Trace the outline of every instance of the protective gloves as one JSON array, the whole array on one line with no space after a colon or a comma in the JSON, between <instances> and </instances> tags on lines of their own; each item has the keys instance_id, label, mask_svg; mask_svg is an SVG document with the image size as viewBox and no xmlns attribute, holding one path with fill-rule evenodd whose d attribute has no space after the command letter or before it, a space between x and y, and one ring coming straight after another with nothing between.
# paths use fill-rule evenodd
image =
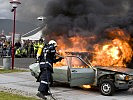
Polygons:
<instances>
[{"instance_id":1,"label":"protective gloves","mask_svg":"<svg viewBox=\"0 0 133 100\"><path fill-rule=\"evenodd\" d=\"M65 58L62 57L59 57L59 61L60 61Z\"/></svg>"}]
</instances>

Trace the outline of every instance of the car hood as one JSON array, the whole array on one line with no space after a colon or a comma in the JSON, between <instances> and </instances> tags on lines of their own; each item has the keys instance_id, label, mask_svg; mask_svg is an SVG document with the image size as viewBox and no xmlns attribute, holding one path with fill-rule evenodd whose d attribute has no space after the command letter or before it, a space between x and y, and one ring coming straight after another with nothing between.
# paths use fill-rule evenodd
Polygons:
<instances>
[{"instance_id":1,"label":"car hood","mask_svg":"<svg viewBox=\"0 0 133 100\"><path fill-rule=\"evenodd\" d=\"M133 75L133 69L129 68L117 67L105 67L101 66L97 66L95 67L101 69L105 70L118 72L125 73L131 75Z\"/></svg>"}]
</instances>

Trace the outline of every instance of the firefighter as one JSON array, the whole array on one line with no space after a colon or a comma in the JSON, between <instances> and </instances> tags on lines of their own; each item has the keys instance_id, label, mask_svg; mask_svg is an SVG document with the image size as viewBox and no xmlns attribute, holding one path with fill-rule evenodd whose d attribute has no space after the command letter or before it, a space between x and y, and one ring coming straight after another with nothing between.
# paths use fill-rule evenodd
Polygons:
<instances>
[{"instance_id":1,"label":"firefighter","mask_svg":"<svg viewBox=\"0 0 133 100\"><path fill-rule=\"evenodd\" d=\"M49 91L48 93L49 87L49 85L52 80L53 67L53 63L55 63L62 60L62 57L58 57L60 58L56 59L56 50L55 48L57 47L57 43L53 40L49 41L48 45L44 45L46 46L41 50L39 51L38 49L37 58L39 61L40 65L40 69L41 71L39 77L40 75L39 79L40 85L38 89L39 93L38 91L37 96L42 97L40 98L45 98L45 95L50 95Z\"/></svg>"},{"instance_id":2,"label":"firefighter","mask_svg":"<svg viewBox=\"0 0 133 100\"><path fill-rule=\"evenodd\" d=\"M44 49L45 43L43 43L43 39L40 39L38 45L38 50L36 56L37 54L37 59L41 54L43 47Z\"/></svg>"}]
</instances>

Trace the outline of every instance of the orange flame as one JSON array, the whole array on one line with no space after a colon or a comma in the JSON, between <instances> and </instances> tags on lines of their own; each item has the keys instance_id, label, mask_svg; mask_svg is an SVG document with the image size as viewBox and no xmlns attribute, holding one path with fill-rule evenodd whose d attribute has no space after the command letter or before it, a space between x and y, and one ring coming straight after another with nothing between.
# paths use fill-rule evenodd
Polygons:
<instances>
[{"instance_id":1,"label":"orange flame","mask_svg":"<svg viewBox=\"0 0 133 100\"><path fill-rule=\"evenodd\" d=\"M83 85L82 87L87 89L91 88L91 85Z\"/></svg>"},{"instance_id":2,"label":"orange flame","mask_svg":"<svg viewBox=\"0 0 133 100\"><path fill-rule=\"evenodd\" d=\"M116 30L112 31L111 32L112 35L114 31L116 33L118 32L117 36L118 35L123 35L122 40L121 38L119 39L117 38L110 41L105 42L102 44L98 44L94 45L95 51L95 56L94 54L92 64L96 66L98 65L105 66L122 66L126 67L126 63L130 62L132 57L132 49L128 42L129 40L129 38L128 37L124 35L124 31L119 29L120 30ZM123 39L124 37L124 41Z\"/></svg>"},{"instance_id":3,"label":"orange flame","mask_svg":"<svg viewBox=\"0 0 133 100\"><path fill-rule=\"evenodd\" d=\"M57 44L59 44L57 48L58 53L62 56L65 56L69 54L66 52L87 52L89 51L85 48L89 45L88 42L89 39L87 38L89 37L74 36L76 37L71 37L67 39L65 39L62 37L58 37L57 42ZM56 62L58 63L54 64L54 66L58 66L65 65L66 62L63 60L60 62ZM88 38L92 39L95 37L90 37ZM77 67L79 67L78 65Z\"/></svg>"},{"instance_id":4,"label":"orange flame","mask_svg":"<svg viewBox=\"0 0 133 100\"><path fill-rule=\"evenodd\" d=\"M64 38L63 36L58 36L57 42L58 46L57 50L59 54L63 55L61 56L66 56L66 53L64 52L87 52L92 55L92 58L90 59L92 63L92 65L97 66L121 66L126 67L126 63L130 62L133 54L131 46L129 45L130 35L129 37L128 33L121 29L117 28L113 29L108 29L105 31L108 35L108 37L106 37L110 39L104 41L104 42L97 44L93 44L90 42L96 40L96 36L86 37L80 36L76 36L68 38ZM56 66L63 65L65 64L65 61L63 59L61 62L56 64ZM94 49L93 51L88 48L89 47L93 47Z\"/></svg>"},{"instance_id":5,"label":"orange flame","mask_svg":"<svg viewBox=\"0 0 133 100\"><path fill-rule=\"evenodd\" d=\"M60 52L64 54L65 56L65 52L80 52L78 51L83 52L87 52L86 47L88 45L87 38L85 37L76 36L74 37L70 37L69 39L65 40L66 39L62 37L58 37L57 43L59 44L58 48Z\"/></svg>"}]
</instances>

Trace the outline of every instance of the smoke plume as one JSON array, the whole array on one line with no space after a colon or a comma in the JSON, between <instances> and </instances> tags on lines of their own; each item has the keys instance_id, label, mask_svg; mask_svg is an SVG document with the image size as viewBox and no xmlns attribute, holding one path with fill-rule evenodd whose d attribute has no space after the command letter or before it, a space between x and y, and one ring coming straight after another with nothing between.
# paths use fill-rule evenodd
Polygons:
<instances>
[{"instance_id":1,"label":"smoke plume","mask_svg":"<svg viewBox=\"0 0 133 100\"><path fill-rule=\"evenodd\" d=\"M131 16L132 18L132 1L130 0L108 0L52 0L48 2L47 2L44 14L47 18L47 22L48 28L47 33L55 32L61 35L64 34L70 35L73 33L77 33L81 35L87 35L96 34L100 34L101 29L106 28L104 27L116 26L114 25L122 26L125 24L130 24L129 20L130 21L132 21Z\"/></svg>"}]
</instances>

